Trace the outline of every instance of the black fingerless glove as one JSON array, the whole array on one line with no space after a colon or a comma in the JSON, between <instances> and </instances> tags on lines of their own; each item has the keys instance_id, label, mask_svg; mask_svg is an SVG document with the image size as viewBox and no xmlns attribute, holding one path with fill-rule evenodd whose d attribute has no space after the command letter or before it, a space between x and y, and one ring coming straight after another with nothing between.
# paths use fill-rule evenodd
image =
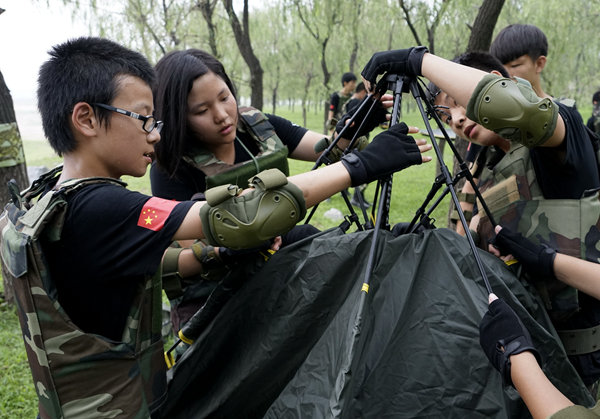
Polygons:
<instances>
[{"instance_id":1,"label":"black fingerless glove","mask_svg":"<svg viewBox=\"0 0 600 419\"><path fill-rule=\"evenodd\" d=\"M504 385L513 385L511 375L511 365L510 356L514 355L527 351L531 351L541 365L541 359L539 353L534 347L529 333L513 309L505 302L501 299L497 299L490 304L488 310L482 319L479 326L480 334L480 344L487 357L492 364L500 373L503 379Z\"/></svg>"},{"instance_id":2,"label":"black fingerless glove","mask_svg":"<svg viewBox=\"0 0 600 419\"><path fill-rule=\"evenodd\" d=\"M254 256L261 252L265 252L269 250L272 242L266 242L265 244L255 248L247 249L240 249L236 250L225 247L219 247L219 257L225 264L230 266L239 262L243 262L248 256Z\"/></svg>"},{"instance_id":3,"label":"black fingerless glove","mask_svg":"<svg viewBox=\"0 0 600 419\"><path fill-rule=\"evenodd\" d=\"M348 113L344 114L336 126L336 131L339 135L344 129L343 138L350 139L356 137L365 136L382 123L387 122L387 117L388 113L380 101L371 96L365 98L361 104ZM353 117L355 112L358 112L352 126L347 126L346 121ZM366 115L373 103L373 100L377 102L374 107L373 111L365 118ZM365 104L366 101L370 102Z\"/></svg>"},{"instance_id":4,"label":"black fingerless glove","mask_svg":"<svg viewBox=\"0 0 600 419\"><path fill-rule=\"evenodd\" d=\"M349 172L351 178L352 186L356 186L368 183L377 179L401 170L409 166L422 163L422 159L420 151L413 138L407 135L408 129L404 122L393 126L387 130L377 135L369 145L364 150L360 151L354 150L350 153L342 157L341 161Z\"/></svg>"},{"instance_id":5,"label":"black fingerless glove","mask_svg":"<svg viewBox=\"0 0 600 419\"><path fill-rule=\"evenodd\" d=\"M427 47L421 46L404 49L378 52L374 54L364 68L361 73L364 79L374 84L378 75L388 72L394 74L405 76L414 77L422 75L421 70L422 62L424 54L428 51Z\"/></svg>"},{"instance_id":6,"label":"black fingerless glove","mask_svg":"<svg viewBox=\"0 0 600 419\"><path fill-rule=\"evenodd\" d=\"M548 246L535 244L526 238L520 233L516 233L506 228L502 228L491 243L498 248L503 255L512 254L523 266L525 270L537 276L550 277L554 277L554 271L553 266L556 255L556 251Z\"/></svg>"}]
</instances>

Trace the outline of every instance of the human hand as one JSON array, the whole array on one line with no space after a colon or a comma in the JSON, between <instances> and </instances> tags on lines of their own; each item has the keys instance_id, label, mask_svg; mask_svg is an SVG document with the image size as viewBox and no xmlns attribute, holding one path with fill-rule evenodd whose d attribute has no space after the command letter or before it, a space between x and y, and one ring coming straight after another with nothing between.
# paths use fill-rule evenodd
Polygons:
<instances>
[{"instance_id":1,"label":"human hand","mask_svg":"<svg viewBox=\"0 0 600 419\"><path fill-rule=\"evenodd\" d=\"M421 66L424 54L429 51L426 47L421 46L404 49L378 52L374 54L363 69L361 73L367 91L372 91L372 85L375 84L377 76L386 72L414 77L421 75Z\"/></svg>"},{"instance_id":2,"label":"human hand","mask_svg":"<svg viewBox=\"0 0 600 419\"><path fill-rule=\"evenodd\" d=\"M387 111L384 102L378 100L371 96L367 96L360 104L349 112L343 115L336 126L336 133L342 133L344 138L350 139L367 135L374 129L382 123L386 122L390 119L390 115ZM348 126L348 122L355 115L355 120ZM373 111L366 114L373 105Z\"/></svg>"},{"instance_id":3,"label":"human hand","mask_svg":"<svg viewBox=\"0 0 600 419\"><path fill-rule=\"evenodd\" d=\"M354 151L342 157L341 161L349 172L352 186L364 184L393 173L415 164L420 164L431 160L431 156L424 156L420 154L431 149L431 145L427 144L425 140L421 139L417 141L407 135L408 129L405 123L397 124L377 135L369 145L362 151Z\"/></svg>"},{"instance_id":4,"label":"human hand","mask_svg":"<svg viewBox=\"0 0 600 419\"><path fill-rule=\"evenodd\" d=\"M531 338L529 333L513 309L503 300L500 299L493 293L489 295L489 306L479 325L480 335L480 344L489 361L500 373L503 379L504 385L512 385L510 356L529 351L536 357L539 364L541 361L540 355L533 345Z\"/></svg>"},{"instance_id":5,"label":"human hand","mask_svg":"<svg viewBox=\"0 0 600 419\"><path fill-rule=\"evenodd\" d=\"M218 247L216 252L221 261L226 265L230 266L244 261L249 256L254 256L261 252L266 252L270 250L274 252L280 249L281 243L281 236L277 236L269 242L266 242L258 247L247 249L238 249L236 250L225 247Z\"/></svg>"},{"instance_id":6,"label":"human hand","mask_svg":"<svg viewBox=\"0 0 600 419\"><path fill-rule=\"evenodd\" d=\"M531 273L545 277L554 277L554 271L553 267L556 254L555 250L544 245L537 245L524 237L520 233L516 233L508 229L497 225L496 230L496 237L492 240L491 245L498 249L501 256L512 254L517 260L521 262L525 270ZM498 256L497 252L492 252Z\"/></svg>"}]
</instances>

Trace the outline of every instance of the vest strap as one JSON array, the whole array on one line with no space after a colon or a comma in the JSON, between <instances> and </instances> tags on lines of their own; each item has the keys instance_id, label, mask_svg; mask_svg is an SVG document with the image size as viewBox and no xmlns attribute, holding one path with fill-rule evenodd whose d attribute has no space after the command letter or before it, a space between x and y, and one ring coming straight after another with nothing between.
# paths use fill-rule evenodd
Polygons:
<instances>
[{"instance_id":1,"label":"vest strap","mask_svg":"<svg viewBox=\"0 0 600 419\"><path fill-rule=\"evenodd\" d=\"M185 249L179 248L169 247L164 255L162 266L162 287L169 299L172 300L183 295L183 291L181 281L181 277L178 270L178 260L180 253Z\"/></svg>"},{"instance_id":2,"label":"vest strap","mask_svg":"<svg viewBox=\"0 0 600 419\"><path fill-rule=\"evenodd\" d=\"M557 332L564 346L566 352L568 356L587 354L600 350L600 324L591 328L567 330L558 330Z\"/></svg>"}]
</instances>

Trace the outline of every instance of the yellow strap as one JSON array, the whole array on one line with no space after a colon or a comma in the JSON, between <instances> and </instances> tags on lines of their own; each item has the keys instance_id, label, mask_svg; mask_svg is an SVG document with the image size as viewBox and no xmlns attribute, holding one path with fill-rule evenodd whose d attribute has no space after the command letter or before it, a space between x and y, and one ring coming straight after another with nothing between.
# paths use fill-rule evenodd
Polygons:
<instances>
[{"instance_id":1,"label":"yellow strap","mask_svg":"<svg viewBox=\"0 0 600 419\"><path fill-rule=\"evenodd\" d=\"M178 333L178 337L185 343L189 345L191 345L193 342L194 341L188 338L184 335L183 334L181 329Z\"/></svg>"},{"instance_id":2,"label":"yellow strap","mask_svg":"<svg viewBox=\"0 0 600 419\"><path fill-rule=\"evenodd\" d=\"M167 352L165 352L164 355L166 364L168 369L171 369L175 364L175 360L172 354Z\"/></svg>"}]
</instances>

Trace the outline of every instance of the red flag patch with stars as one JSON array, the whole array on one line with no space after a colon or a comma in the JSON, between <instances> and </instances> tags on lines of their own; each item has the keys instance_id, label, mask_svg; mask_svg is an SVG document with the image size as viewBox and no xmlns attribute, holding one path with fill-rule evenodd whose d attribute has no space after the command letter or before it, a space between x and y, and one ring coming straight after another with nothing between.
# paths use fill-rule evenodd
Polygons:
<instances>
[{"instance_id":1,"label":"red flag patch with stars","mask_svg":"<svg viewBox=\"0 0 600 419\"><path fill-rule=\"evenodd\" d=\"M173 209L179 202L155 197L151 197L144 205L140 214L137 225L154 231L158 231L162 229L166 220Z\"/></svg>"}]
</instances>

